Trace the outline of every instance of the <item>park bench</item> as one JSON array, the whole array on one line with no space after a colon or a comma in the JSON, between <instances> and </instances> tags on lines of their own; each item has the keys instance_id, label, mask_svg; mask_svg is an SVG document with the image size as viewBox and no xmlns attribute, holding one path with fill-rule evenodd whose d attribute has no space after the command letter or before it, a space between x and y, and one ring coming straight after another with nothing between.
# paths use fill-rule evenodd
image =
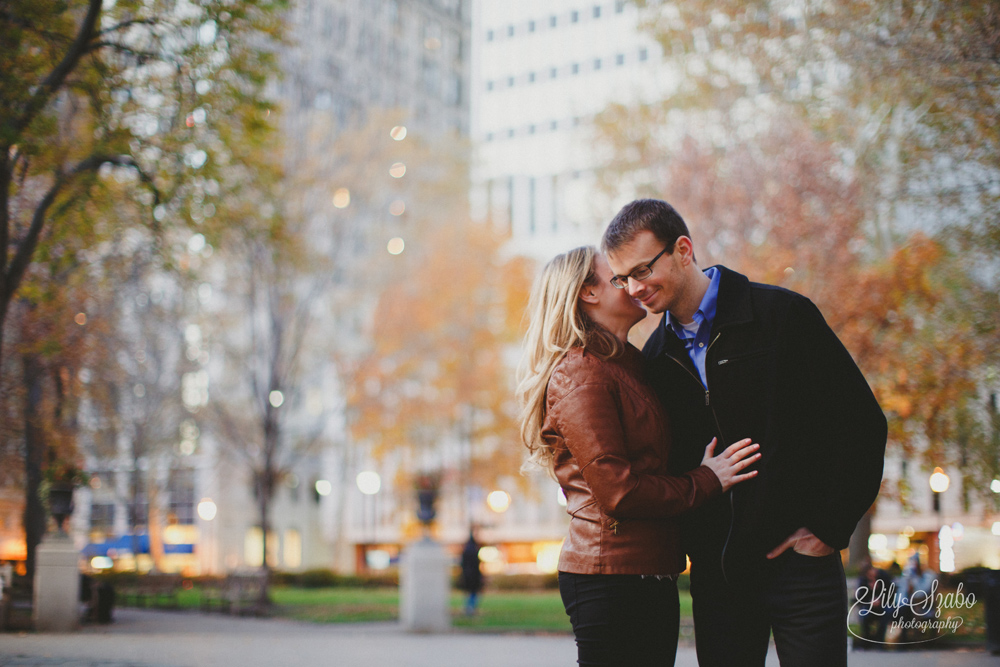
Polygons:
<instances>
[{"instance_id":1,"label":"park bench","mask_svg":"<svg viewBox=\"0 0 1000 667\"><path fill-rule=\"evenodd\" d=\"M179 604L178 595L182 585L182 576L178 574L162 574L158 573L138 576L133 579L123 581L117 586L116 596L123 605L178 608Z\"/></svg>"},{"instance_id":2,"label":"park bench","mask_svg":"<svg viewBox=\"0 0 1000 667\"><path fill-rule=\"evenodd\" d=\"M226 613L238 615L245 615L257 613L257 606L265 575L259 572L248 572L244 573L232 573L222 578L203 579L201 583L201 607L203 611L211 611L216 610Z\"/></svg>"}]
</instances>

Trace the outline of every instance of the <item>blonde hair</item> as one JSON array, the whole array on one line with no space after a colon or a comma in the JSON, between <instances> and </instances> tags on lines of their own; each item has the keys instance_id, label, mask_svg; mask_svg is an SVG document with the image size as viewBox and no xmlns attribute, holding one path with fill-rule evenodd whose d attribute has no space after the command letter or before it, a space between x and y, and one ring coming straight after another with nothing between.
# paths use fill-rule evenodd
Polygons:
<instances>
[{"instance_id":1,"label":"blonde hair","mask_svg":"<svg viewBox=\"0 0 1000 667\"><path fill-rule=\"evenodd\" d=\"M553 452L540 436L546 416L546 394L549 381L555 368L573 347L583 347L603 358L615 357L622 353L624 345L618 338L588 317L580 307L579 294L584 285L596 284L595 259L597 251L593 246L583 246L556 256L547 263L533 285L526 314L529 322L523 345L523 357L518 369L517 397L521 406L519 435L530 453L522 471L538 466L552 472Z\"/></svg>"}]
</instances>

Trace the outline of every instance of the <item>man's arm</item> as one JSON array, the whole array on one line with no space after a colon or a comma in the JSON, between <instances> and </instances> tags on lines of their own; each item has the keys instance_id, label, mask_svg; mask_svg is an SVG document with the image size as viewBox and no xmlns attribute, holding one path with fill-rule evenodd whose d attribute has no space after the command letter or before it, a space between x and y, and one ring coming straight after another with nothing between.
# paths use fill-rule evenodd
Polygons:
<instances>
[{"instance_id":1,"label":"man's arm","mask_svg":"<svg viewBox=\"0 0 1000 667\"><path fill-rule=\"evenodd\" d=\"M789 547L808 555L824 555L824 546L832 550L846 548L858 521L873 503L880 489L887 435L886 419L868 384L849 353L827 324L818 309L808 299L802 298L792 304L784 338L790 351L782 374L796 397L797 406L804 418L804 432L798 445L807 448L802 459L806 467L800 474L815 476L816 495L807 499L804 525L770 553L769 558Z\"/></svg>"}]
</instances>

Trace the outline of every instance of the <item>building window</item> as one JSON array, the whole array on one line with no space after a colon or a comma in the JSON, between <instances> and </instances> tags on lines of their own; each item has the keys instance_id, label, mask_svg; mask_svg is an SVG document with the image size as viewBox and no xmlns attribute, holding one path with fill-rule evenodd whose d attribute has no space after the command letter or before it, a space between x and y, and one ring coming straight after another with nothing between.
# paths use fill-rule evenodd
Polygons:
<instances>
[{"instance_id":1,"label":"building window","mask_svg":"<svg viewBox=\"0 0 1000 667\"><path fill-rule=\"evenodd\" d=\"M194 524L195 510L194 485L194 470L174 470L171 474L168 486L169 498L169 512L172 518L177 524L188 525Z\"/></svg>"},{"instance_id":2,"label":"building window","mask_svg":"<svg viewBox=\"0 0 1000 667\"><path fill-rule=\"evenodd\" d=\"M571 72L574 76L575 75L579 73L579 64L574 62L571 66Z\"/></svg>"},{"instance_id":3,"label":"building window","mask_svg":"<svg viewBox=\"0 0 1000 667\"><path fill-rule=\"evenodd\" d=\"M602 59L598 58L594 60L594 65L593 63L594 70L600 70L602 66Z\"/></svg>"},{"instance_id":4,"label":"building window","mask_svg":"<svg viewBox=\"0 0 1000 667\"><path fill-rule=\"evenodd\" d=\"M250 567L260 567L262 564L262 532L260 527L253 527L248 529L245 535L244 546L244 560L246 565ZM278 557L279 537L275 530L268 530L267 549L267 560L269 565L273 567L278 566Z\"/></svg>"},{"instance_id":5,"label":"building window","mask_svg":"<svg viewBox=\"0 0 1000 667\"><path fill-rule=\"evenodd\" d=\"M533 176L529 181L529 231L533 236L536 232L536 180Z\"/></svg>"},{"instance_id":6,"label":"building window","mask_svg":"<svg viewBox=\"0 0 1000 667\"><path fill-rule=\"evenodd\" d=\"M511 77L508 77L507 82L508 87L513 87L515 83L515 79L512 75Z\"/></svg>"},{"instance_id":7,"label":"building window","mask_svg":"<svg viewBox=\"0 0 1000 667\"><path fill-rule=\"evenodd\" d=\"M515 29L514 25L509 25L507 29L507 33L508 37L513 37L515 33Z\"/></svg>"},{"instance_id":8,"label":"building window","mask_svg":"<svg viewBox=\"0 0 1000 667\"><path fill-rule=\"evenodd\" d=\"M302 546L301 535L299 531L295 529L287 529L284 534L283 565L290 568L297 568L301 566L302 562Z\"/></svg>"},{"instance_id":9,"label":"building window","mask_svg":"<svg viewBox=\"0 0 1000 667\"><path fill-rule=\"evenodd\" d=\"M485 135L485 141L488 142L492 142L494 139L494 135L491 131Z\"/></svg>"},{"instance_id":10,"label":"building window","mask_svg":"<svg viewBox=\"0 0 1000 667\"><path fill-rule=\"evenodd\" d=\"M571 12L571 16L570 17L571 23L577 23L579 20L579 12L575 10Z\"/></svg>"},{"instance_id":11,"label":"building window","mask_svg":"<svg viewBox=\"0 0 1000 667\"><path fill-rule=\"evenodd\" d=\"M601 8L598 4L593 7L593 18L600 18L601 16Z\"/></svg>"},{"instance_id":12,"label":"building window","mask_svg":"<svg viewBox=\"0 0 1000 667\"><path fill-rule=\"evenodd\" d=\"M558 68L554 67L553 66L550 70L550 78L553 79L557 78L558 74Z\"/></svg>"},{"instance_id":13,"label":"building window","mask_svg":"<svg viewBox=\"0 0 1000 667\"><path fill-rule=\"evenodd\" d=\"M536 29L536 24L534 20L528 22L528 32L530 33L534 33Z\"/></svg>"},{"instance_id":14,"label":"building window","mask_svg":"<svg viewBox=\"0 0 1000 667\"><path fill-rule=\"evenodd\" d=\"M528 77L528 82L530 83L534 83L536 79L536 75L535 72L529 72Z\"/></svg>"},{"instance_id":15,"label":"building window","mask_svg":"<svg viewBox=\"0 0 1000 667\"><path fill-rule=\"evenodd\" d=\"M513 138L515 135L515 129L511 128L507 130L507 138Z\"/></svg>"},{"instance_id":16,"label":"building window","mask_svg":"<svg viewBox=\"0 0 1000 667\"><path fill-rule=\"evenodd\" d=\"M550 130L555 131L558 129L558 121L553 119L550 123Z\"/></svg>"},{"instance_id":17,"label":"building window","mask_svg":"<svg viewBox=\"0 0 1000 667\"><path fill-rule=\"evenodd\" d=\"M493 41L494 37L494 31L492 30L487 30L486 35L486 41L490 42Z\"/></svg>"},{"instance_id":18,"label":"building window","mask_svg":"<svg viewBox=\"0 0 1000 667\"><path fill-rule=\"evenodd\" d=\"M616 0L615 7L616 14L617 13L622 13L624 10L625 5L625 1L623 0Z\"/></svg>"},{"instance_id":19,"label":"building window","mask_svg":"<svg viewBox=\"0 0 1000 667\"><path fill-rule=\"evenodd\" d=\"M91 506L90 521L90 525L93 530L109 531L114 528L115 510L115 503L93 503Z\"/></svg>"},{"instance_id":20,"label":"building window","mask_svg":"<svg viewBox=\"0 0 1000 667\"><path fill-rule=\"evenodd\" d=\"M625 58L624 54L617 54L616 57L616 65L620 66L624 65L625 59Z\"/></svg>"},{"instance_id":21,"label":"building window","mask_svg":"<svg viewBox=\"0 0 1000 667\"><path fill-rule=\"evenodd\" d=\"M536 125L532 124L528 126L528 134L532 135L535 134L536 130Z\"/></svg>"},{"instance_id":22,"label":"building window","mask_svg":"<svg viewBox=\"0 0 1000 667\"><path fill-rule=\"evenodd\" d=\"M549 27L554 29L557 25L558 21L557 16L553 15L549 17Z\"/></svg>"},{"instance_id":23,"label":"building window","mask_svg":"<svg viewBox=\"0 0 1000 667\"><path fill-rule=\"evenodd\" d=\"M494 82L492 81L487 81L486 84L486 90L489 91L493 91L494 87Z\"/></svg>"},{"instance_id":24,"label":"building window","mask_svg":"<svg viewBox=\"0 0 1000 667\"><path fill-rule=\"evenodd\" d=\"M444 83L443 99L447 105L454 106L460 106L462 99L462 83L460 75L454 73L447 76Z\"/></svg>"},{"instance_id":25,"label":"building window","mask_svg":"<svg viewBox=\"0 0 1000 667\"><path fill-rule=\"evenodd\" d=\"M639 51L639 60L642 61L646 61L648 58L648 50L645 48L641 48Z\"/></svg>"}]
</instances>

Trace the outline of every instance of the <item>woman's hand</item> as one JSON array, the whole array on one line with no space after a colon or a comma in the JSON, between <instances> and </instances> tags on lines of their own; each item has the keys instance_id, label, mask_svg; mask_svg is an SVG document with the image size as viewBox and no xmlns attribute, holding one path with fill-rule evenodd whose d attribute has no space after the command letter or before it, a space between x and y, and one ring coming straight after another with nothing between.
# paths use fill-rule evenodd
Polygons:
<instances>
[{"instance_id":1,"label":"woman's hand","mask_svg":"<svg viewBox=\"0 0 1000 667\"><path fill-rule=\"evenodd\" d=\"M702 464L712 470L721 481L723 493L736 484L752 478L758 474L756 470L741 474L739 472L754 463L762 455L756 452L759 448L759 444L751 444L751 439L744 439L733 444L716 457L713 453L718 440L714 438L706 447Z\"/></svg>"}]
</instances>

